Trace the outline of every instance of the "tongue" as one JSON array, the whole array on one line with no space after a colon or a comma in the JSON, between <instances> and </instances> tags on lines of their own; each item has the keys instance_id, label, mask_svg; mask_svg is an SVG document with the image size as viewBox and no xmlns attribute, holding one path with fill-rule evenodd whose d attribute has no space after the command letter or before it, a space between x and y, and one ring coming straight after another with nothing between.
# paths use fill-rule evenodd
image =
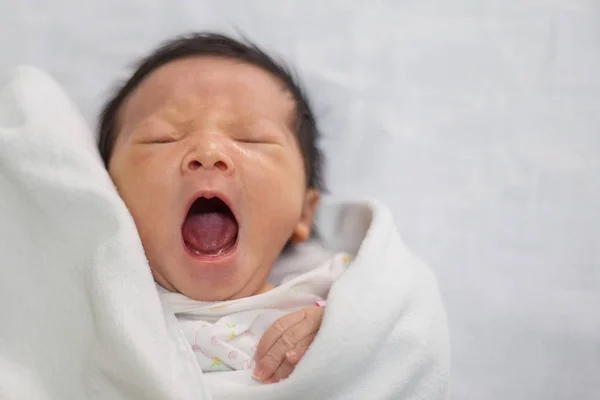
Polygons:
<instances>
[{"instance_id":1,"label":"tongue","mask_svg":"<svg viewBox=\"0 0 600 400\"><path fill-rule=\"evenodd\" d=\"M237 231L237 224L232 216L224 213L216 212L209 212L207 213L189 215L182 228L182 233L184 241L190 250L202 254L218 254L232 245L236 237Z\"/></svg>"}]
</instances>

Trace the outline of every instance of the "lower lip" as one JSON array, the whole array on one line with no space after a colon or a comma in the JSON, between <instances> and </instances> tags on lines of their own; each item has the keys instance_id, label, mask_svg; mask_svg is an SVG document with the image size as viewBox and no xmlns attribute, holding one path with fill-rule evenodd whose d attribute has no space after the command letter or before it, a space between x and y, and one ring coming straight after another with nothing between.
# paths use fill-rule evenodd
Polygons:
<instances>
[{"instance_id":1,"label":"lower lip","mask_svg":"<svg viewBox=\"0 0 600 400\"><path fill-rule=\"evenodd\" d=\"M199 254L191 250L182 238L182 245L187 253L192 257L198 260L210 262L215 262L220 261L232 255L236 250L238 246L239 238L237 236L234 245L230 248L220 254Z\"/></svg>"}]
</instances>

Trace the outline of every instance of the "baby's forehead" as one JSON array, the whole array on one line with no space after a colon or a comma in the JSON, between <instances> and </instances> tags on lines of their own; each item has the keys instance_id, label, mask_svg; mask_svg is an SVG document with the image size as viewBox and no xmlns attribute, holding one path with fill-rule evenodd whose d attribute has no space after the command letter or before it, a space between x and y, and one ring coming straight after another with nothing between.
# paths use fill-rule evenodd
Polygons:
<instances>
[{"instance_id":1,"label":"baby's forehead","mask_svg":"<svg viewBox=\"0 0 600 400\"><path fill-rule=\"evenodd\" d=\"M121 125L136 124L151 117L159 117L174 123L183 123L193 121L200 122L209 118L235 119L239 122L249 122L259 119L271 119L290 126L295 119L296 103L293 96L281 80L258 67L248 64L225 59L202 58L175 61L159 68L142 81L125 102L121 110Z\"/></svg>"}]
</instances>

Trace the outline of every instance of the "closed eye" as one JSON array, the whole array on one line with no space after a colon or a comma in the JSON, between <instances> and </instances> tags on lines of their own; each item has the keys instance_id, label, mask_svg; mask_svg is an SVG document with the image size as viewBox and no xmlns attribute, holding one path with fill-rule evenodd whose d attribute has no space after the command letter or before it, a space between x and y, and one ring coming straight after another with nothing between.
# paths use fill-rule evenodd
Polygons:
<instances>
[{"instance_id":1,"label":"closed eye","mask_svg":"<svg viewBox=\"0 0 600 400\"><path fill-rule=\"evenodd\" d=\"M260 138L261 139L247 138L239 138L235 140L237 141L235 142L245 144L266 145L279 145L281 144L272 139Z\"/></svg>"},{"instance_id":2,"label":"closed eye","mask_svg":"<svg viewBox=\"0 0 600 400\"><path fill-rule=\"evenodd\" d=\"M172 135L163 135L159 136L151 137L151 135L147 135L150 137L142 138L141 138L140 142L144 144L166 144L173 143L179 140L179 136L174 134Z\"/></svg>"},{"instance_id":3,"label":"closed eye","mask_svg":"<svg viewBox=\"0 0 600 400\"><path fill-rule=\"evenodd\" d=\"M253 139L237 139L238 144L239 143L252 144L257 144L266 143L264 142L259 140Z\"/></svg>"},{"instance_id":4,"label":"closed eye","mask_svg":"<svg viewBox=\"0 0 600 400\"><path fill-rule=\"evenodd\" d=\"M158 138L160 139L155 139L146 141L145 143L148 144L166 144L175 142L178 139L170 138Z\"/></svg>"}]
</instances>

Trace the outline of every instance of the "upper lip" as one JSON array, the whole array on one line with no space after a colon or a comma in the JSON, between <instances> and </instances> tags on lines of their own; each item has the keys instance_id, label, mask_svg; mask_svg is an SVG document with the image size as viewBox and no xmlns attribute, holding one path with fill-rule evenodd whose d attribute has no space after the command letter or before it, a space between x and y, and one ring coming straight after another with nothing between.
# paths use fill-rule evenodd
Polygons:
<instances>
[{"instance_id":1,"label":"upper lip","mask_svg":"<svg viewBox=\"0 0 600 400\"><path fill-rule=\"evenodd\" d=\"M225 203L232 213L237 223L239 223L235 208L234 210L231 200L222 192L217 190L202 190L194 193L188 202L187 206L185 210L184 221L190 211L191 208L195 201L203 197L208 199L216 197Z\"/></svg>"}]
</instances>

